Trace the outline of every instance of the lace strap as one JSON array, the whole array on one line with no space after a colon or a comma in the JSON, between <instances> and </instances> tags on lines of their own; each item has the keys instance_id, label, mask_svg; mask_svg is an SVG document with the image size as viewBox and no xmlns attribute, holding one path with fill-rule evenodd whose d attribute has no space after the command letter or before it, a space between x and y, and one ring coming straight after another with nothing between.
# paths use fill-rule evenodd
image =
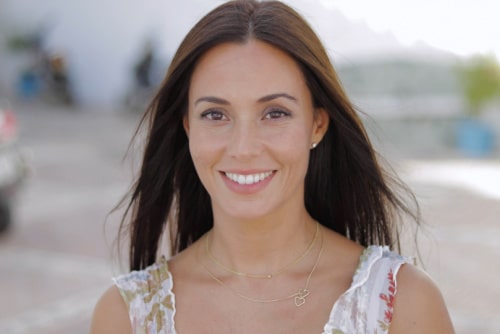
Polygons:
<instances>
[{"instance_id":1,"label":"lace strap","mask_svg":"<svg viewBox=\"0 0 500 334\"><path fill-rule=\"evenodd\" d=\"M129 273L113 279L114 283L119 290L129 310L129 315L134 334L141 334L145 333L156 334L175 334L174 324L175 306L175 298L172 291L173 285L172 277L168 269L168 262L163 256L158 263L152 265L141 271L133 271Z\"/></svg>"}]
</instances>

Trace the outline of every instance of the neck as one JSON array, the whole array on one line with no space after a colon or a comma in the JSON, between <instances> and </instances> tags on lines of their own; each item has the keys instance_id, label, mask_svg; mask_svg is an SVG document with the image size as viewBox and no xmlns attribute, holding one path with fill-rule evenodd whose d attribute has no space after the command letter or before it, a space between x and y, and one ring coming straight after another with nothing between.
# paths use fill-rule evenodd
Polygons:
<instances>
[{"instance_id":1,"label":"neck","mask_svg":"<svg viewBox=\"0 0 500 334\"><path fill-rule=\"evenodd\" d=\"M306 212L301 215L287 215L287 217L274 217L266 219L252 220L241 220L225 218L215 216L214 227L209 236L210 253L220 262L240 272L261 275L275 272L296 259L308 249L316 233L316 223Z\"/></svg>"}]
</instances>

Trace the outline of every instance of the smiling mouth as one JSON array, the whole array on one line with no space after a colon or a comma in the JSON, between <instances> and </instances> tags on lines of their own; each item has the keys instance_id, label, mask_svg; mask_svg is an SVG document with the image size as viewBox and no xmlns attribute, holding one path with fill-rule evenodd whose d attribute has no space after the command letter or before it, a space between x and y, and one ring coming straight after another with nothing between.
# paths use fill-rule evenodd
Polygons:
<instances>
[{"instance_id":1,"label":"smiling mouth","mask_svg":"<svg viewBox=\"0 0 500 334\"><path fill-rule=\"evenodd\" d=\"M252 174L247 174L245 175L234 173L225 172L223 173L228 179L241 185L248 185L255 184L261 182L269 177L273 174L273 171L269 171L267 172Z\"/></svg>"}]
</instances>

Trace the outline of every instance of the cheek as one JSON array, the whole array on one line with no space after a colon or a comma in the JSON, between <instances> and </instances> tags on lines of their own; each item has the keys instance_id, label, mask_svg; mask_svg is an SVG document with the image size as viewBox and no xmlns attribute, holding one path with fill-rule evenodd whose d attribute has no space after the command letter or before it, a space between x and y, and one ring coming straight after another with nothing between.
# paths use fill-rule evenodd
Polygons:
<instances>
[{"instance_id":1,"label":"cheek","mask_svg":"<svg viewBox=\"0 0 500 334\"><path fill-rule=\"evenodd\" d=\"M220 155L223 145L222 143L218 142L214 136L207 136L200 132L192 131L189 140L189 148L191 156L198 173L203 172L203 167L206 167L208 165L213 165L217 160Z\"/></svg>"},{"instance_id":2,"label":"cheek","mask_svg":"<svg viewBox=\"0 0 500 334\"><path fill-rule=\"evenodd\" d=\"M267 142L273 153L276 154L276 158L282 161L285 166L289 166L293 170L301 170L300 173L305 175L309 163L310 145L310 132L303 128L299 128L294 131L285 131L272 137L268 138Z\"/></svg>"},{"instance_id":3,"label":"cheek","mask_svg":"<svg viewBox=\"0 0 500 334\"><path fill-rule=\"evenodd\" d=\"M267 135L266 142L271 145L272 145L281 150L289 152L289 154L295 154L303 157L304 152L308 152L311 144L310 141L311 135L311 131L306 127L300 126L288 128L276 131L268 136Z\"/></svg>"}]
</instances>

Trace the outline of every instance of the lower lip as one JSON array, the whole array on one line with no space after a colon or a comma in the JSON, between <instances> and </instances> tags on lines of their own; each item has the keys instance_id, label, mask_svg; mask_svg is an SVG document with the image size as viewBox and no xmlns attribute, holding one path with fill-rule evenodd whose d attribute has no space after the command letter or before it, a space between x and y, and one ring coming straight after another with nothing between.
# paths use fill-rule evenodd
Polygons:
<instances>
[{"instance_id":1,"label":"lower lip","mask_svg":"<svg viewBox=\"0 0 500 334\"><path fill-rule=\"evenodd\" d=\"M241 194L251 194L256 193L264 189L271 181L275 174L275 171L269 176L263 180L259 182L251 184L240 184L228 178L225 173L221 173L222 178L229 189L234 192Z\"/></svg>"}]
</instances>

